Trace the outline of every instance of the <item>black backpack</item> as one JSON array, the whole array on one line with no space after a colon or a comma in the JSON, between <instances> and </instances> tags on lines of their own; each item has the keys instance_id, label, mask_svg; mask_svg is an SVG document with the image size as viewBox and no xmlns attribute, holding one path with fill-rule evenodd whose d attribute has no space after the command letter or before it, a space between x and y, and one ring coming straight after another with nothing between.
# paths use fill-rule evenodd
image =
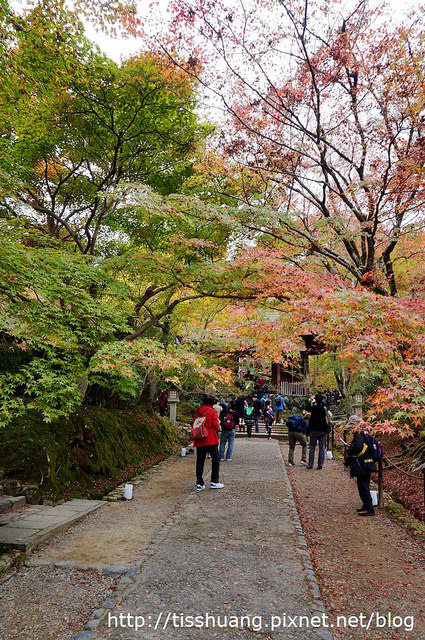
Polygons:
<instances>
[{"instance_id":1,"label":"black backpack","mask_svg":"<svg viewBox=\"0 0 425 640\"><path fill-rule=\"evenodd\" d=\"M376 437L371 434L363 433L364 437L370 453L371 457L374 462L378 462L383 459L384 453L383 447L380 441Z\"/></svg>"}]
</instances>

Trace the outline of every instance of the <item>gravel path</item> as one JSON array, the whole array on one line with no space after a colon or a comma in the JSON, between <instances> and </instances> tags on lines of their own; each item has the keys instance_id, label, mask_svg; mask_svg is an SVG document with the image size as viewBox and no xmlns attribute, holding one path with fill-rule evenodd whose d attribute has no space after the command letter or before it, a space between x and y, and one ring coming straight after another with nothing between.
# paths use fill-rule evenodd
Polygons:
<instances>
[{"instance_id":1,"label":"gravel path","mask_svg":"<svg viewBox=\"0 0 425 640\"><path fill-rule=\"evenodd\" d=\"M106 567L114 567L131 568L137 563L140 555L163 524L179 507L193 487L193 455L186 458L175 457L154 467L144 475L141 483L134 488L132 501L107 502L101 509L68 531L55 537L52 541L34 553L31 559L32 564L67 562L77 567L102 571Z\"/></svg>"},{"instance_id":2,"label":"gravel path","mask_svg":"<svg viewBox=\"0 0 425 640\"><path fill-rule=\"evenodd\" d=\"M35 568L23 567L18 574L0 585L0 639L5 640L15 639L24 640L67 640L74 637L77 631L81 630L85 622L111 592L111 587L116 585L116 578L106 576L98 573L82 571L74 569L61 569L53 567L39 567Z\"/></svg>"},{"instance_id":3,"label":"gravel path","mask_svg":"<svg viewBox=\"0 0 425 640\"><path fill-rule=\"evenodd\" d=\"M148 638L152 640L231 640L248 635L249 639L332 640L332 635L321 623L315 628L281 628L292 623L290 616L306 616L305 621L329 614L328 623L337 617L376 612L414 618L414 630L387 625L380 628L333 628L335 640L423 640L425 633L423 604L424 566L423 548L383 512L374 518L359 518L354 511L358 503L356 487L339 463L326 461L324 471L308 471L300 464L288 470L309 547L309 555L283 461L287 456L287 445L243 438L236 441L234 460L221 466L221 478L226 484L224 490L194 492L194 456L175 457L153 469L136 488L131 502L106 503L103 508L35 552L25 567L0 579L0 639L54 640L128 640ZM197 628L193 616L200 615L198 627L210 612L217 627ZM136 631L132 615L143 616L144 626ZM312 567L311 558L320 583L326 614Z\"/></svg>"},{"instance_id":4,"label":"gravel path","mask_svg":"<svg viewBox=\"0 0 425 640\"><path fill-rule=\"evenodd\" d=\"M37 549L27 561L27 566L20 569L17 574L11 573L0 578L0 639L18 638L22 640L68 640L74 637L77 631L82 631L94 611L109 598L113 596L117 581L122 573L134 566L166 520L177 510L193 486L193 456L187 458L174 458L155 467L146 474L146 478L134 491L134 500L107 503L100 509L68 531L55 536L49 543Z\"/></svg>"},{"instance_id":5,"label":"gravel path","mask_svg":"<svg viewBox=\"0 0 425 640\"><path fill-rule=\"evenodd\" d=\"M222 465L220 476L225 485L223 490L208 489L199 493L191 492L180 509L161 531L136 572L131 576L126 576L117 589L115 602L105 607L105 612L89 624L98 630L92 638L110 638L114 640L147 639L235 639L248 632L251 639L277 638L312 640L329 640L332 635L317 622L324 612L293 502L278 441L237 440L233 461ZM303 627L285 628L289 616L305 616ZM307 624L313 615L316 627Z\"/></svg>"}]
</instances>

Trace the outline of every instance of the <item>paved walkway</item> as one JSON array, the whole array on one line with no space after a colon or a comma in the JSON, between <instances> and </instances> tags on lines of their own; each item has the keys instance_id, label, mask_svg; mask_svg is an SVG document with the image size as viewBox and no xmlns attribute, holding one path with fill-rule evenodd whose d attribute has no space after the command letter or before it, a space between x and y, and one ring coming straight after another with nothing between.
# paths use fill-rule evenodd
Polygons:
<instances>
[{"instance_id":1,"label":"paved walkway","mask_svg":"<svg viewBox=\"0 0 425 640\"><path fill-rule=\"evenodd\" d=\"M22 516L6 525L0 527L0 544L4 547L18 549L27 553L55 534L69 527L103 505L103 501L74 499L56 507L35 508Z\"/></svg>"},{"instance_id":2,"label":"paved walkway","mask_svg":"<svg viewBox=\"0 0 425 640\"><path fill-rule=\"evenodd\" d=\"M221 464L221 479L226 487L221 490L190 491L180 507L161 529L134 567L121 579L113 599L109 599L95 612L85 631L76 635L75 640L109 638L113 640L147 639L236 640L248 633L250 639L331 640L332 636L322 623L326 618L295 507L278 441L238 440L233 461ZM189 456L183 462L194 470L194 456Z\"/></svg>"}]
</instances>

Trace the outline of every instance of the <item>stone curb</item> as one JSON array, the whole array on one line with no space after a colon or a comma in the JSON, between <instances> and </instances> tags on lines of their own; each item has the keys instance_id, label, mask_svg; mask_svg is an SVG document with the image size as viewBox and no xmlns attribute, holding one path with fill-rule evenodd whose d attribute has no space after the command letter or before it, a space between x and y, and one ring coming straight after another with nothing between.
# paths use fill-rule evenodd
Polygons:
<instances>
[{"instance_id":1,"label":"stone curb","mask_svg":"<svg viewBox=\"0 0 425 640\"><path fill-rule=\"evenodd\" d=\"M284 478L288 495L288 506L291 513L292 521L299 538L300 557L305 570L306 576L309 581L307 585L315 608L312 615L320 615L327 612L323 603L320 590L308 550L308 546L305 538L292 487L287 472L283 453L281 447L279 447ZM316 629L317 635L323 640L335 640L334 635L328 629Z\"/></svg>"},{"instance_id":2,"label":"stone curb","mask_svg":"<svg viewBox=\"0 0 425 640\"><path fill-rule=\"evenodd\" d=\"M0 513L7 513L16 509L26 504L26 496L15 496L17 497L9 496L4 496L0 498Z\"/></svg>"}]
</instances>

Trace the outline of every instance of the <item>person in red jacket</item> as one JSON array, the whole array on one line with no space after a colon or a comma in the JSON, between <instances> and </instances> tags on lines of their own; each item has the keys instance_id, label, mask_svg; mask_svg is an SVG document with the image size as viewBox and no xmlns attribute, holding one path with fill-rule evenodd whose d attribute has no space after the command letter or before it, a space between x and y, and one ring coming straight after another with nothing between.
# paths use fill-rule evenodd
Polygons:
<instances>
[{"instance_id":1,"label":"person in red jacket","mask_svg":"<svg viewBox=\"0 0 425 640\"><path fill-rule=\"evenodd\" d=\"M223 488L224 484L219 482L219 474L220 460L218 448L219 441L217 433L220 427L217 413L213 406L215 401L212 396L205 395L202 399L203 403L201 407L197 409L194 420L199 417L206 417L205 423L209 433L205 439L193 442L197 449L196 468L196 490L201 491L205 489L203 475L205 460L208 453L211 455L212 467L210 488L217 489Z\"/></svg>"}]
</instances>

